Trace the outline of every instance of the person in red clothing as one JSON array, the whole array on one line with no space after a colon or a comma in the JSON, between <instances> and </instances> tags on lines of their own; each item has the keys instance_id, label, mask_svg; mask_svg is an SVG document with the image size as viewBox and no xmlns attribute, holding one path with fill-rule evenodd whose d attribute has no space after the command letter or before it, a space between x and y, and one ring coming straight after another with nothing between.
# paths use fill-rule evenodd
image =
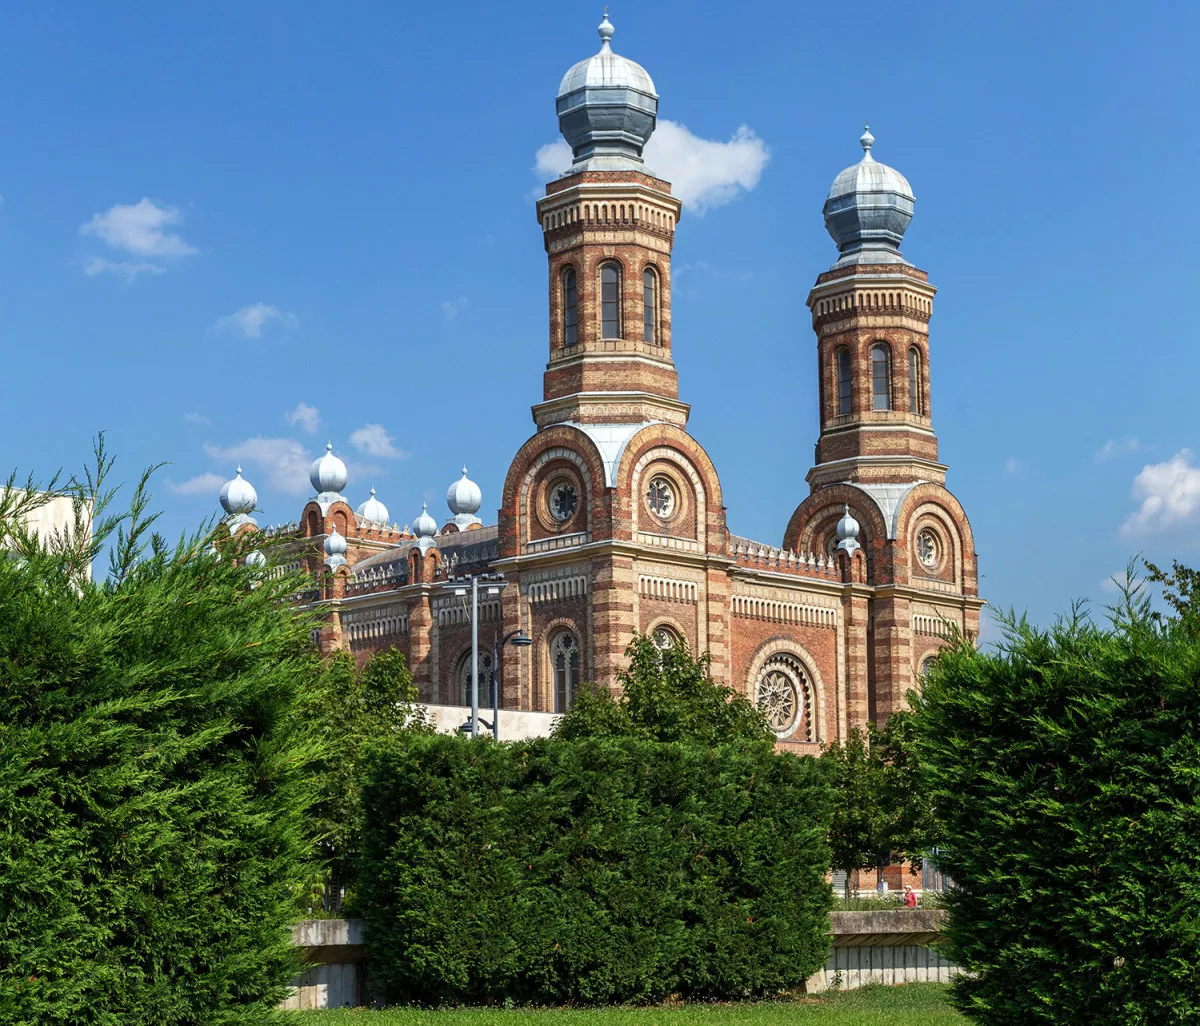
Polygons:
<instances>
[{"instance_id":1,"label":"person in red clothing","mask_svg":"<svg viewBox=\"0 0 1200 1026\"><path fill-rule=\"evenodd\" d=\"M918 901L917 895L910 885L905 885L903 899L904 906L911 909L917 907Z\"/></svg>"}]
</instances>

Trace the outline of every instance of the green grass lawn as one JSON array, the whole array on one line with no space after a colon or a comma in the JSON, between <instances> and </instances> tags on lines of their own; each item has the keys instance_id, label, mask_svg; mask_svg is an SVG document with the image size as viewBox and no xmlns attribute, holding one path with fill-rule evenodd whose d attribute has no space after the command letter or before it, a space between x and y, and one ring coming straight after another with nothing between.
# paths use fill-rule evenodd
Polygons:
<instances>
[{"instance_id":1,"label":"green grass lawn","mask_svg":"<svg viewBox=\"0 0 1200 1026\"><path fill-rule=\"evenodd\" d=\"M950 1006L944 984L911 984L893 987L871 987L841 993L798 997L790 1001L693 1005L670 1007L530 1010L471 1009L430 1011L421 1009L355 1010L285 1013L290 1026L389 1026L742 1026L946 1026L963 1026L968 1021Z\"/></svg>"}]
</instances>

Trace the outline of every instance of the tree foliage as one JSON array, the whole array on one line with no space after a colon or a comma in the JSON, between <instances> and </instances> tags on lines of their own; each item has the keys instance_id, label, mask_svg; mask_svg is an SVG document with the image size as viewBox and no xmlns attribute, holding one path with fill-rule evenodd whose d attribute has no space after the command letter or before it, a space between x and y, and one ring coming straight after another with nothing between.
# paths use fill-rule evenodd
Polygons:
<instances>
[{"instance_id":1,"label":"tree foliage","mask_svg":"<svg viewBox=\"0 0 1200 1026\"><path fill-rule=\"evenodd\" d=\"M895 861L922 859L938 839L931 797L920 772L915 751L915 729L911 713L895 713L880 731L872 724L851 730L846 740L832 743L820 757L835 793L829 836L832 866L847 873L868 868L882 869Z\"/></svg>"},{"instance_id":2,"label":"tree foliage","mask_svg":"<svg viewBox=\"0 0 1200 1026\"><path fill-rule=\"evenodd\" d=\"M326 911L339 911L344 891L352 892L356 881L361 825L361 786L364 757L369 745L389 740L402 730L428 730L415 706L417 693L403 653L393 647L371 655L360 668L350 652L341 651L314 665L314 681L309 687L303 713L322 743L323 757L311 766L316 801L309 815L317 841L317 859L323 870L322 902Z\"/></svg>"},{"instance_id":3,"label":"tree foliage","mask_svg":"<svg viewBox=\"0 0 1200 1026\"><path fill-rule=\"evenodd\" d=\"M709 746L611 736L568 741L552 738L507 745L436 734L375 751L363 797L367 814L362 881L371 980L390 1001L430 1003L604 1003L767 994L801 984L827 957L830 892L825 882L828 790L815 759L775 755L768 746Z\"/></svg>"},{"instance_id":4,"label":"tree foliage","mask_svg":"<svg viewBox=\"0 0 1200 1026\"><path fill-rule=\"evenodd\" d=\"M607 688L582 687L571 710L561 718L554 735L560 740L575 740L588 737L625 737L666 742L685 742L708 746L749 743L773 744L775 739L762 715L750 701L730 688L711 680L708 655L694 659L682 644L662 651L645 635L635 635L626 652L630 665L619 675L620 693L616 698Z\"/></svg>"},{"instance_id":5,"label":"tree foliage","mask_svg":"<svg viewBox=\"0 0 1200 1026\"><path fill-rule=\"evenodd\" d=\"M1186 618L1156 621L1137 587L1125 593L1109 627L1094 626L1080 610L1045 631L1009 616L999 650L979 653L964 641L942 651L917 701L918 751L927 771L944 835L940 860L959 886L949 893L948 955L966 971L955 982L956 1001L969 1015L986 1024L1173 1024L1200 1019L1200 648Z\"/></svg>"},{"instance_id":6,"label":"tree foliage","mask_svg":"<svg viewBox=\"0 0 1200 1026\"><path fill-rule=\"evenodd\" d=\"M72 496L76 529L35 538L24 524L31 505L44 500L32 486L0 495L0 527L13 557L0 561L0 1022L115 1024L249 1023L266 1019L296 967L289 934L296 888L313 847L303 817L311 799L308 765L320 752L298 714L312 662L308 637L312 625L283 599L297 583L289 578L261 579L238 563L236 546L218 558L207 530L172 545L151 530L147 473L136 486L128 511L112 512L111 461L99 443L95 466L57 493ZM111 553L108 576L93 582L88 569L106 547Z\"/></svg>"}]
</instances>

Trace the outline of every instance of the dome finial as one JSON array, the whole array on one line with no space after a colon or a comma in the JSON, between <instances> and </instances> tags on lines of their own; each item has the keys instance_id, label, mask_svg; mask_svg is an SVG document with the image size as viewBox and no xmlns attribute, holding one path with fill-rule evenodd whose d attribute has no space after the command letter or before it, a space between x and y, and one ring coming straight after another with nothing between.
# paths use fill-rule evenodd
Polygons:
<instances>
[{"instance_id":1,"label":"dome finial","mask_svg":"<svg viewBox=\"0 0 1200 1026\"><path fill-rule=\"evenodd\" d=\"M869 120L865 124L865 129L859 141L864 151L864 161L873 161L874 159L871 154L871 149L875 140L869 129Z\"/></svg>"},{"instance_id":2,"label":"dome finial","mask_svg":"<svg viewBox=\"0 0 1200 1026\"><path fill-rule=\"evenodd\" d=\"M609 19L608 11L608 7L605 6L602 20L597 30L602 43L602 50L608 50L610 47L610 41L615 32L615 28Z\"/></svg>"}]
</instances>

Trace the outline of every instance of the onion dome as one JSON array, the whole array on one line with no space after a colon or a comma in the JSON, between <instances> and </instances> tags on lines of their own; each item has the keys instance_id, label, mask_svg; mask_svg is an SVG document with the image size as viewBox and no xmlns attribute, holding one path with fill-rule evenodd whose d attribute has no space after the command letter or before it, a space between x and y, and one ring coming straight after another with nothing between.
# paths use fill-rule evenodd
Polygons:
<instances>
[{"instance_id":1,"label":"onion dome","mask_svg":"<svg viewBox=\"0 0 1200 1026\"><path fill-rule=\"evenodd\" d=\"M319 497L328 495L332 498L338 498L347 481L347 470L344 462L333 454L331 441L326 446L326 453L313 462L310 468L310 480Z\"/></svg>"},{"instance_id":2,"label":"onion dome","mask_svg":"<svg viewBox=\"0 0 1200 1026\"><path fill-rule=\"evenodd\" d=\"M325 539L324 546L326 556L325 563L332 569L346 564L345 554L347 550L346 538L339 533L335 524Z\"/></svg>"},{"instance_id":3,"label":"onion dome","mask_svg":"<svg viewBox=\"0 0 1200 1026\"><path fill-rule=\"evenodd\" d=\"M262 568L266 563L266 558L264 553L259 550L253 550L245 557L244 562L247 567L257 570Z\"/></svg>"},{"instance_id":4,"label":"onion dome","mask_svg":"<svg viewBox=\"0 0 1200 1026\"><path fill-rule=\"evenodd\" d=\"M860 532L860 525L850 512L846 503L843 516L838 522L836 528L838 540L836 550L845 551L851 558L861 547L857 539Z\"/></svg>"},{"instance_id":5,"label":"onion dome","mask_svg":"<svg viewBox=\"0 0 1200 1026\"><path fill-rule=\"evenodd\" d=\"M438 527L437 523L427 511L427 504L423 503L422 512L413 523L413 529L417 539L417 544L423 554L436 545L433 539L437 535Z\"/></svg>"},{"instance_id":6,"label":"onion dome","mask_svg":"<svg viewBox=\"0 0 1200 1026\"><path fill-rule=\"evenodd\" d=\"M376 492L373 486L370 490L370 497L358 507L357 513L363 520L377 524L386 525L389 519L389 513L386 506L380 501L376 499Z\"/></svg>"},{"instance_id":7,"label":"onion dome","mask_svg":"<svg viewBox=\"0 0 1200 1026\"><path fill-rule=\"evenodd\" d=\"M652 79L640 65L613 52L610 43L615 30L606 11L598 30L602 45L597 53L570 68L561 81L556 102L560 131L572 148L575 161L566 174L589 170L647 170L642 161L643 148L655 129L658 99Z\"/></svg>"},{"instance_id":8,"label":"onion dome","mask_svg":"<svg viewBox=\"0 0 1200 1026\"><path fill-rule=\"evenodd\" d=\"M257 505L257 496L256 491L252 485L242 477L242 468L238 465L235 478L228 481L220 488L219 500L226 513L232 516L240 514L251 514Z\"/></svg>"},{"instance_id":9,"label":"onion dome","mask_svg":"<svg viewBox=\"0 0 1200 1026\"><path fill-rule=\"evenodd\" d=\"M467 466L462 467L462 476L449 487L446 498L447 505L452 515L452 521L461 532L470 526L482 524L480 518L476 515L482 504L482 496L478 485L467 477Z\"/></svg>"},{"instance_id":10,"label":"onion dome","mask_svg":"<svg viewBox=\"0 0 1200 1026\"><path fill-rule=\"evenodd\" d=\"M871 152L875 140L867 127L860 139L865 154L860 162L842 171L834 180L823 208L826 227L842 254L834 267L862 264L905 263L899 247L914 212L914 195L908 181L896 170L875 160Z\"/></svg>"}]
</instances>

